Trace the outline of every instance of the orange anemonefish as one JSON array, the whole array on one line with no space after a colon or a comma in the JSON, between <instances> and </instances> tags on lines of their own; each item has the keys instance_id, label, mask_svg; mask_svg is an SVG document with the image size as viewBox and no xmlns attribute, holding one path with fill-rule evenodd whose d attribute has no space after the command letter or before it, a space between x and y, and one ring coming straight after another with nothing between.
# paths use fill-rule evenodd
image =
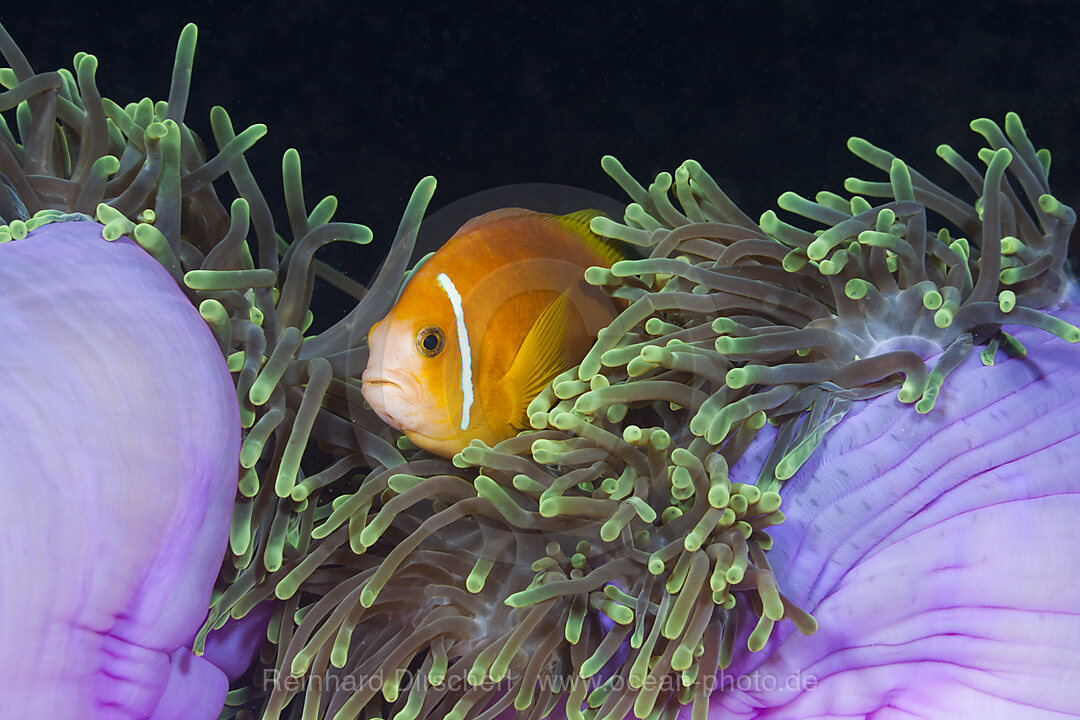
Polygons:
<instances>
[{"instance_id":1,"label":"orange anemonefish","mask_svg":"<svg viewBox=\"0 0 1080 720\"><path fill-rule=\"evenodd\" d=\"M476 438L491 446L529 427L526 407L556 375L578 363L595 341L596 333L612 321L619 309L609 296L583 279L586 267L608 266L625 257L611 242L590 232L589 221L602 213L591 209L558 216L513 207L486 213L467 222L447 243L416 270L389 314L369 330L369 361L362 378L362 395L381 419L405 434L417 446L449 458Z\"/></svg>"}]
</instances>

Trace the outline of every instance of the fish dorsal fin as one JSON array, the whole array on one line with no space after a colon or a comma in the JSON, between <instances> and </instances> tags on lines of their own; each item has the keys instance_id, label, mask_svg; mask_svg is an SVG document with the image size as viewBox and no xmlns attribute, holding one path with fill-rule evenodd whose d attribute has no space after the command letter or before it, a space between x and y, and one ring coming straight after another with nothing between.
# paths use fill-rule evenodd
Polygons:
<instances>
[{"instance_id":1,"label":"fish dorsal fin","mask_svg":"<svg viewBox=\"0 0 1080 720\"><path fill-rule=\"evenodd\" d=\"M620 242L598 235L591 230L590 223L595 217L607 217L604 212L594 209L586 209L563 215L542 213L518 207L508 207L490 211L470 219L457 230L455 237L474 232L489 224L527 217L534 217L554 224L578 238L582 243L599 257L600 261L609 267L616 262L633 257L632 252Z\"/></svg>"},{"instance_id":2,"label":"fish dorsal fin","mask_svg":"<svg viewBox=\"0 0 1080 720\"><path fill-rule=\"evenodd\" d=\"M568 368L565 347L569 304L567 293L563 293L553 300L542 312L526 335L506 375L510 390L519 402L511 418L512 425L519 429L529 427L526 411L529 404L556 376Z\"/></svg>"},{"instance_id":3,"label":"fish dorsal fin","mask_svg":"<svg viewBox=\"0 0 1080 720\"><path fill-rule=\"evenodd\" d=\"M598 255L609 267L618 261L627 259L628 255L624 248L617 242L598 235L591 230L590 223L595 217L606 217L605 213L595 209L586 209L563 215L556 215L550 216L552 221L575 235L591 250Z\"/></svg>"},{"instance_id":4,"label":"fish dorsal fin","mask_svg":"<svg viewBox=\"0 0 1080 720\"><path fill-rule=\"evenodd\" d=\"M455 236L472 232L487 224L511 219L519 217L534 216L541 214L534 211L518 207L508 207L489 211L472 218L463 224L456 232Z\"/></svg>"}]
</instances>

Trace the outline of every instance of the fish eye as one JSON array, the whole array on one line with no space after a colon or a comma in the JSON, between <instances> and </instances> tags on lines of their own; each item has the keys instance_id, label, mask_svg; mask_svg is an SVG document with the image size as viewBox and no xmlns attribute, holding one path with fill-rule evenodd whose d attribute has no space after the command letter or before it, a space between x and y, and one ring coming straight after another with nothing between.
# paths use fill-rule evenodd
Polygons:
<instances>
[{"instance_id":1,"label":"fish eye","mask_svg":"<svg viewBox=\"0 0 1080 720\"><path fill-rule=\"evenodd\" d=\"M444 345L444 333L438 326L425 326L418 331L415 338L415 348L422 355L429 357L434 357L440 353Z\"/></svg>"}]
</instances>

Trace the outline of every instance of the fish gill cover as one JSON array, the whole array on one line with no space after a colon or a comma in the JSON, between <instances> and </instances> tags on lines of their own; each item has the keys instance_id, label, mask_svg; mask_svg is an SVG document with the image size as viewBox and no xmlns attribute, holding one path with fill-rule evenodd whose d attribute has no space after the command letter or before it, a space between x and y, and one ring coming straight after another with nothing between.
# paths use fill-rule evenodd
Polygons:
<instances>
[{"instance_id":1,"label":"fish gill cover","mask_svg":"<svg viewBox=\"0 0 1080 720\"><path fill-rule=\"evenodd\" d=\"M409 274L407 263L435 182L427 177L416 186L382 270L366 288L314 260L315 250L331 241L369 242L365 226L332 221L336 200L305 206L298 153L287 151L282 166L291 240L281 237L243 156L265 129L234 130L223 108L211 110L216 156L182 123L196 29L181 33L169 100L118 105L97 94L93 56L76 55L75 72L34 73L6 33L0 39L11 68L0 72L0 111L14 110L15 126L1 125L0 167L30 217L9 219L0 239L16 238L73 212L94 215L109 239L128 234L166 267L211 327L234 375L244 435L229 548L196 651L210 630L273 602L273 615L256 666L230 693L222 718L493 718L510 706L535 719L558 703L568 718L671 717L689 703L695 719L706 718L713 677L738 654L762 649L777 622L813 634L817 622L786 598L769 564L770 527L782 522L782 486L858 401L891 392L914 413L930 413L946 378L978 345L984 363L1025 350L1001 325L1031 325L1076 343L1080 330L1043 312L1065 292L1065 251L1075 214L1049 193L1049 152L1035 149L1016 115L971 123L988 144L973 164L943 144L937 152L971 187L967 200L946 191L884 150L853 137L848 148L888 177L844 184L850 195L780 196L780 209L800 217L796 226L767 211L757 223L734 206L698 162L689 161L643 187L612 157L601 164L631 198L622 220L595 218L593 231L636 246L643 258L588 271L587 280L628 303L581 363L548 386L528 409L533 430L489 448L476 442L447 462L396 439L359 398L367 329L387 312ZM316 273L353 295L358 304L344 319L321 333L306 336ZM728 474L763 428L774 438L763 462L734 483ZM227 172L239 197L226 208L211 182Z\"/></svg>"}]
</instances>

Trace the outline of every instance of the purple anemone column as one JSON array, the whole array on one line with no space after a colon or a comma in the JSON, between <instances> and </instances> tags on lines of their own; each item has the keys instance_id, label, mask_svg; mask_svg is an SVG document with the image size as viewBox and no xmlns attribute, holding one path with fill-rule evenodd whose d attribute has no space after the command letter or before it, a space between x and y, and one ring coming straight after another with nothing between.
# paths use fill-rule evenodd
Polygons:
<instances>
[{"instance_id":1,"label":"purple anemone column","mask_svg":"<svg viewBox=\"0 0 1080 720\"><path fill-rule=\"evenodd\" d=\"M239 427L237 403L227 367L208 327L166 271L131 240L104 241L98 223L71 222L45 225L24 238L0 245L0 576L0 717L37 719L216 718L228 686L223 672L187 650L206 613L210 592L225 549L230 511L236 488Z\"/></svg>"},{"instance_id":2,"label":"purple anemone column","mask_svg":"<svg viewBox=\"0 0 1080 720\"><path fill-rule=\"evenodd\" d=\"M807 638L780 623L762 653L738 653L736 662L720 678L721 688L713 697L710 718L859 719L874 720L976 718L1047 720L1080 715L1080 471L1080 347L1028 327L1005 327L1028 348L1025 359L998 355L995 367L983 367L976 352L948 378L933 411L922 416L890 394L868 402L844 420L782 491L785 523L770 530L776 544L768 556L786 594L817 617L819 632ZM1071 323L1080 323L1080 290L1074 287L1053 314ZM760 452L734 468L733 479L761 463Z\"/></svg>"}]
</instances>

